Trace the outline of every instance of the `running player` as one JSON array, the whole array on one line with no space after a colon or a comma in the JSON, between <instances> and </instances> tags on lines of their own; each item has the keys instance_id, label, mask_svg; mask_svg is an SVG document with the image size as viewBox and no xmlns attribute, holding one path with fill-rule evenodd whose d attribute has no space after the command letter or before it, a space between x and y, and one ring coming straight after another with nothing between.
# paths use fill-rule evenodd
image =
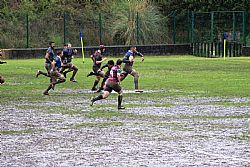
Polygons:
<instances>
[{"instance_id":1,"label":"running player","mask_svg":"<svg viewBox=\"0 0 250 167\"><path fill-rule=\"evenodd\" d=\"M121 69L120 69L122 64L122 60L118 59L120 60L117 60L116 65L112 67L110 73L109 77L105 86L104 93L91 100L91 106L93 106L94 102L99 101L97 100L105 99L110 95L113 90L118 93L118 109L125 109L122 105L121 106L123 97L122 93L123 93L122 89L120 85L121 77Z\"/></svg>"},{"instance_id":2,"label":"running player","mask_svg":"<svg viewBox=\"0 0 250 167\"><path fill-rule=\"evenodd\" d=\"M104 88L104 86L106 81L109 77L111 69L114 65L114 61L113 60L109 60L108 63L101 67L101 70L105 69L103 68L108 68L107 72L105 73L105 77L103 79L100 87L97 91L97 93L102 91Z\"/></svg>"},{"instance_id":3,"label":"running player","mask_svg":"<svg viewBox=\"0 0 250 167\"><path fill-rule=\"evenodd\" d=\"M94 91L98 90L97 89L96 86L97 86L99 82L101 77L103 78L105 77L105 73L100 69L101 67L102 62L106 61L107 59L107 58L103 56L103 54L105 50L105 49L104 45L100 45L98 50L92 55L91 56L93 63L93 68L92 66L93 72L92 72L87 76L93 75L91 74L96 75L96 80L94 82L93 86L91 90Z\"/></svg>"},{"instance_id":4,"label":"running player","mask_svg":"<svg viewBox=\"0 0 250 167\"><path fill-rule=\"evenodd\" d=\"M55 58L56 57L55 50L55 42L50 42L49 45L49 47L46 53L45 58L45 67L47 71L47 73L42 71L38 70L36 76L37 77L42 74L43 75L49 77L50 77L51 65L51 64Z\"/></svg>"},{"instance_id":5,"label":"running player","mask_svg":"<svg viewBox=\"0 0 250 167\"><path fill-rule=\"evenodd\" d=\"M4 83L5 81L3 77L1 75L0 77L0 85ZM0 64L4 64L8 62L0 61ZM0 57L2 57L2 50L0 50Z\"/></svg>"},{"instance_id":6,"label":"running player","mask_svg":"<svg viewBox=\"0 0 250 167\"><path fill-rule=\"evenodd\" d=\"M69 43L64 45L62 61L63 63L61 70L61 74L62 72L64 76L66 79L66 74L69 72L73 71L72 78L71 76L70 81L74 82L78 82L75 80L75 76L78 70L77 66L76 66L73 64L72 63L73 54L77 54L77 50L76 49L74 50L72 49L72 45ZM66 69L68 69L67 71L63 71Z\"/></svg>"},{"instance_id":7,"label":"running player","mask_svg":"<svg viewBox=\"0 0 250 167\"><path fill-rule=\"evenodd\" d=\"M6 64L8 62L1 61L0 59L0 64ZM1 49L0 52L0 58L1 58L3 53Z\"/></svg>"},{"instance_id":8,"label":"running player","mask_svg":"<svg viewBox=\"0 0 250 167\"><path fill-rule=\"evenodd\" d=\"M135 91L137 92L141 92L142 91L138 90L139 86L138 87L139 73L133 69L133 65L134 61L136 55L141 57L143 63L144 59L144 55L137 51L135 46L132 46L125 55L123 59L123 63L125 63L125 65L123 69L124 73L123 71L122 79L120 80L124 80L127 76L129 74L133 76L134 78Z\"/></svg>"},{"instance_id":9,"label":"running player","mask_svg":"<svg viewBox=\"0 0 250 167\"><path fill-rule=\"evenodd\" d=\"M62 64L61 57L63 56L63 52L62 51L58 51L57 54L56 58L51 63L51 68L50 72L51 82L49 86L44 92L43 94L45 95L49 95L49 93L48 93L50 89L53 89L54 90L55 85L61 83L65 82L66 80L64 76L59 72L61 70Z\"/></svg>"}]
</instances>

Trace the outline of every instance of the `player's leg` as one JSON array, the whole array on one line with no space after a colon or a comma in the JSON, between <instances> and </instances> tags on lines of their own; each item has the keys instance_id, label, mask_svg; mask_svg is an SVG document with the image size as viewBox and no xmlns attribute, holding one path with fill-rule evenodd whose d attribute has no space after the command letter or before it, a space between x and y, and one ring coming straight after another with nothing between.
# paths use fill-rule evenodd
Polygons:
<instances>
[{"instance_id":1,"label":"player's leg","mask_svg":"<svg viewBox=\"0 0 250 167\"><path fill-rule=\"evenodd\" d=\"M49 95L49 91L52 89L54 89L53 84L55 81L56 83L56 78L53 72L52 71L50 75L52 76L50 77L51 79L50 78L51 82L47 89L42 93L45 95Z\"/></svg>"},{"instance_id":2,"label":"player's leg","mask_svg":"<svg viewBox=\"0 0 250 167\"><path fill-rule=\"evenodd\" d=\"M37 78L39 75L43 75L47 77L50 77L49 73L50 75L51 65L52 64L46 63L45 64L45 68L47 71L47 73L39 70L37 71L36 76Z\"/></svg>"},{"instance_id":3,"label":"player's leg","mask_svg":"<svg viewBox=\"0 0 250 167\"><path fill-rule=\"evenodd\" d=\"M59 79L55 81L57 82L52 82L53 84L54 85L62 83L66 81L65 77L59 72L57 71L55 75L56 75L56 78Z\"/></svg>"},{"instance_id":4,"label":"player's leg","mask_svg":"<svg viewBox=\"0 0 250 167\"><path fill-rule=\"evenodd\" d=\"M61 71L63 71L62 75L63 74L65 78L67 77L67 73L72 72L70 71L74 71L71 69L72 64L64 64L62 67ZM69 69L66 71L64 70Z\"/></svg>"},{"instance_id":5,"label":"player's leg","mask_svg":"<svg viewBox=\"0 0 250 167\"><path fill-rule=\"evenodd\" d=\"M108 86L106 86L106 88L103 94L100 95L96 97L91 100L91 106L93 106L94 102L98 101L99 100L105 99L109 96L112 91L112 90L113 89Z\"/></svg>"},{"instance_id":6,"label":"player's leg","mask_svg":"<svg viewBox=\"0 0 250 167\"><path fill-rule=\"evenodd\" d=\"M132 71L130 74L134 77L134 80L135 90L138 90L139 88L138 84L139 80L139 73L137 71L133 70Z\"/></svg>"},{"instance_id":7,"label":"player's leg","mask_svg":"<svg viewBox=\"0 0 250 167\"><path fill-rule=\"evenodd\" d=\"M123 71L121 75L121 81L123 81L128 75L129 74L132 72L132 66L125 64L124 69L123 67Z\"/></svg>"},{"instance_id":8,"label":"player's leg","mask_svg":"<svg viewBox=\"0 0 250 167\"><path fill-rule=\"evenodd\" d=\"M101 92L104 88L105 82L106 82L108 78L106 77L104 78L103 79L100 87L97 91L97 92Z\"/></svg>"},{"instance_id":9,"label":"player's leg","mask_svg":"<svg viewBox=\"0 0 250 167\"><path fill-rule=\"evenodd\" d=\"M96 86L97 86L99 82L101 77L100 76L96 76L96 78L94 82L93 86L91 90L94 91L98 90L97 89Z\"/></svg>"},{"instance_id":10,"label":"player's leg","mask_svg":"<svg viewBox=\"0 0 250 167\"><path fill-rule=\"evenodd\" d=\"M121 74L121 81L123 81L128 75L129 74L125 71L124 70Z\"/></svg>"},{"instance_id":11,"label":"player's leg","mask_svg":"<svg viewBox=\"0 0 250 167\"><path fill-rule=\"evenodd\" d=\"M122 106L123 94L123 92L121 86L117 83L112 86L113 90L117 92L118 94L118 109L124 109L126 108Z\"/></svg>"},{"instance_id":12,"label":"player's leg","mask_svg":"<svg viewBox=\"0 0 250 167\"><path fill-rule=\"evenodd\" d=\"M70 77L70 81L75 82L76 82L75 77L76 74L78 70L77 66L76 66L72 64L71 68L69 69L73 70L73 73L71 79Z\"/></svg>"}]
</instances>

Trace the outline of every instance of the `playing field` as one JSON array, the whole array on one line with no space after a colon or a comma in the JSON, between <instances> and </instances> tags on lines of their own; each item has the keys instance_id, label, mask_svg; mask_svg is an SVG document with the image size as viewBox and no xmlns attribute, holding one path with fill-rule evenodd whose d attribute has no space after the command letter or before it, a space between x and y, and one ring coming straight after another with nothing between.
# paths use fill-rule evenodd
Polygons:
<instances>
[{"instance_id":1,"label":"playing field","mask_svg":"<svg viewBox=\"0 0 250 167\"><path fill-rule=\"evenodd\" d=\"M43 96L42 94L49 84L49 79L43 76L35 77L37 69L44 70L44 59L18 60L9 60L8 64L0 65L0 74L5 78L6 83L0 86L0 166L126 166L208 166L227 166L246 167L250 166L250 58L231 58L226 60L199 58L190 56L152 57L146 57L145 63L139 63L139 59L136 60L135 68L140 74L140 87L145 93L133 93L133 79L130 75L122 84L124 91L124 105L126 109L121 111L117 111L117 95L113 94L106 100L98 101L93 107L89 106L91 98L98 95L89 91L94 81L94 77L85 77L91 70L91 63L89 58L84 65L79 58L73 60L79 69L76 79L78 83L69 82L70 73L67 82L56 86L55 90L50 92L50 96Z\"/></svg>"}]
</instances>

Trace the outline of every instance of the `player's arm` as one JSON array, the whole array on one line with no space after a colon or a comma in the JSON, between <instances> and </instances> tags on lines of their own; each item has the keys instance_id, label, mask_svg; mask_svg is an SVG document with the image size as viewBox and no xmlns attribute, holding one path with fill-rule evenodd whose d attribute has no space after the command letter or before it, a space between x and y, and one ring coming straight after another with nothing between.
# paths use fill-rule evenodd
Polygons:
<instances>
[{"instance_id":1,"label":"player's arm","mask_svg":"<svg viewBox=\"0 0 250 167\"><path fill-rule=\"evenodd\" d=\"M140 61L144 61L144 55L141 53L137 51L135 53L136 55L141 57L142 60Z\"/></svg>"},{"instance_id":2,"label":"player's arm","mask_svg":"<svg viewBox=\"0 0 250 167\"><path fill-rule=\"evenodd\" d=\"M95 59L94 55L90 55L90 57L93 63L94 61L95 63Z\"/></svg>"},{"instance_id":3,"label":"player's arm","mask_svg":"<svg viewBox=\"0 0 250 167\"><path fill-rule=\"evenodd\" d=\"M51 71L55 70L55 66L56 62L54 59L51 63Z\"/></svg>"},{"instance_id":4,"label":"player's arm","mask_svg":"<svg viewBox=\"0 0 250 167\"><path fill-rule=\"evenodd\" d=\"M103 69L108 67L108 64L103 65L100 69L100 70L104 70Z\"/></svg>"},{"instance_id":5,"label":"player's arm","mask_svg":"<svg viewBox=\"0 0 250 167\"><path fill-rule=\"evenodd\" d=\"M74 49L73 52L74 55L78 54L77 53L77 49Z\"/></svg>"},{"instance_id":6,"label":"player's arm","mask_svg":"<svg viewBox=\"0 0 250 167\"><path fill-rule=\"evenodd\" d=\"M108 59L109 58L105 57L104 58L103 57L101 61L96 61L96 64L100 64Z\"/></svg>"},{"instance_id":7,"label":"player's arm","mask_svg":"<svg viewBox=\"0 0 250 167\"><path fill-rule=\"evenodd\" d=\"M130 62L129 57L132 55L130 55L126 53L126 54L123 59L123 63L130 63L131 61Z\"/></svg>"},{"instance_id":8,"label":"player's arm","mask_svg":"<svg viewBox=\"0 0 250 167\"><path fill-rule=\"evenodd\" d=\"M50 62L51 62L49 58L49 52L46 52L45 59Z\"/></svg>"}]
</instances>

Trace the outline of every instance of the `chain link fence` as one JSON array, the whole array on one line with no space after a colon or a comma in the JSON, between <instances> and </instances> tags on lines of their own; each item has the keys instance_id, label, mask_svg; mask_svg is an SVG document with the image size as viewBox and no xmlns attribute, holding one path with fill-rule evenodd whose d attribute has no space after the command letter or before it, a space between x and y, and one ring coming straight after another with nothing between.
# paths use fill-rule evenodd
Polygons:
<instances>
[{"instance_id":1,"label":"chain link fence","mask_svg":"<svg viewBox=\"0 0 250 167\"><path fill-rule=\"evenodd\" d=\"M55 41L58 46L62 46L65 43L69 42L73 44L73 46L80 46L79 34L82 30L85 46L89 46L98 45L102 43L106 45L125 45L125 38L127 32L118 32L114 33L113 27L116 26L110 15L101 13L96 13L90 18L83 14L61 12L61 10L37 15L14 15L15 19L7 17L2 19L0 26L0 48L32 48L47 47L49 41ZM133 20L128 20L127 26L131 28L132 33L127 35L131 35L131 44L145 45L154 44L178 44L204 42L221 42L225 33L227 40L237 42L247 46L250 41L250 12L239 11L207 12L194 12L178 13L174 11L167 14L161 22L157 23L160 28L155 30L144 24L151 24L146 22L144 17L137 13ZM157 31L158 33L150 33L150 31ZM153 39L156 35L159 37Z\"/></svg>"}]
</instances>

